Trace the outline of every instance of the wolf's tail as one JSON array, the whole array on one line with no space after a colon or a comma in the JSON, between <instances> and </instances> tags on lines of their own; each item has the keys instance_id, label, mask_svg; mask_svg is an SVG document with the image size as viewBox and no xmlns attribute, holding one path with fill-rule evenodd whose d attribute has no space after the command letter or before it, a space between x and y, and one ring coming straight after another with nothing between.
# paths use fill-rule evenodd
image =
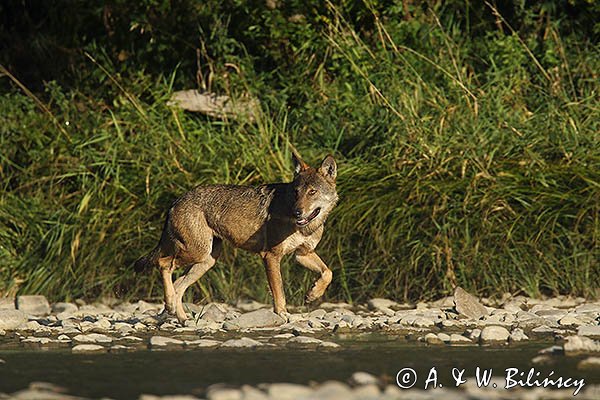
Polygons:
<instances>
[{"instance_id":1,"label":"wolf's tail","mask_svg":"<svg viewBox=\"0 0 600 400\"><path fill-rule=\"evenodd\" d=\"M160 250L159 246L155 247L150 253L138 259L134 264L134 269L136 273L142 272L148 269L157 265L159 256Z\"/></svg>"}]
</instances>

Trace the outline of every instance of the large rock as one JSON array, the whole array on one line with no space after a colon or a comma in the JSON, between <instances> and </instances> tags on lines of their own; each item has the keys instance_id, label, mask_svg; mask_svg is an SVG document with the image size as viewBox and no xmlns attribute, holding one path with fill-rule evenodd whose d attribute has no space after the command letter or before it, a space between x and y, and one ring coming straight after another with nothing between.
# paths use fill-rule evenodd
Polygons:
<instances>
[{"instance_id":1,"label":"large rock","mask_svg":"<svg viewBox=\"0 0 600 400\"><path fill-rule=\"evenodd\" d=\"M456 287L454 294L454 302L456 310L459 314L467 317L473 319L477 320L485 316L489 316L489 313L485 306L482 305L477 298L470 294L460 287Z\"/></svg>"},{"instance_id":2,"label":"large rock","mask_svg":"<svg viewBox=\"0 0 600 400\"><path fill-rule=\"evenodd\" d=\"M506 328L499 326L487 326L482 329L480 336L480 340L482 343L505 342L510 338L510 332Z\"/></svg>"},{"instance_id":3,"label":"large rock","mask_svg":"<svg viewBox=\"0 0 600 400\"><path fill-rule=\"evenodd\" d=\"M272 327L281 325L285 323L284 319L270 310L266 309L261 309L244 314L228 322L242 329L249 328Z\"/></svg>"},{"instance_id":4,"label":"large rock","mask_svg":"<svg viewBox=\"0 0 600 400\"><path fill-rule=\"evenodd\" d=\"M15 329L21 325L27 322L27 315L19 310L4 309L0 309L0 329L6 330L10 330Z\"/></svg>"},{"instance_id":5,"label":"large rock","mask_svg":"<svg viewBox=\"0 0 600 400\"><path fill-rule=\"evenodd\" d=\"M17 297L17 308L27 314L37 316L44 316L49 315L51 311L50 306L47 300L44 296L36 295L23 295Z\"/></svg>"}]
</instances>

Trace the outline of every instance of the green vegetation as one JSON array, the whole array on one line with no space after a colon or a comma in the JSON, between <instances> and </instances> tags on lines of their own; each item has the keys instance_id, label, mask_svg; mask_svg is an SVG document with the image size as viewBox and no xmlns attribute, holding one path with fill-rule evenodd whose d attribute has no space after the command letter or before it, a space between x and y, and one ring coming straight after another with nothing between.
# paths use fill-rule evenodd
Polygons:
<instances>
[{"instance_id":1,"label":"green vegetation","mask_svg":"<svg viewBox=\"0 0 600 400\"><path fill-rule=\"evenodd\" d=\"M428 299L449 293L454 282L478 294L497 295L502 293L595 295L600 285L600 7L595 1L503 2L501 6L451 2L292 2L118 0L45 2L32 7L25 1L0 4L0 40L8 46L0 53L0 116L0 293L43 293L55 300L112 295L122 298L159 298L162 289L156 272L136 277L130 264L157 243L167 207L178 196L197 184L221 182L253 184L291 179L290 142L314 165L330 151L338 158L340 202L331 217L319 252L334 270L334 281L325 298L351 302L379 295L400 300ZM259 258L227 247L222 260L190 292L195 300L269 299L266 280ZM173 91L198 87L237 98L246 94L261 100L257 121L221 120L169 108L166 103ZM290 261L284 268L286 290L290 303L299 303L315 277Z\"/></svg>"}]
</instances>

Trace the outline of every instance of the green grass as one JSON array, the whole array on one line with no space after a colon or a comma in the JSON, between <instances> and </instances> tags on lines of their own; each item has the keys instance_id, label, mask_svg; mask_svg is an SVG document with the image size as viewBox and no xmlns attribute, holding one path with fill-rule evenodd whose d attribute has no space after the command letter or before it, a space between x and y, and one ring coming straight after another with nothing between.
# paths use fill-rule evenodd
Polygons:
<instances>
[{"instance_id":1,"label":"green grass","mask_svg":"<svg viewBox=\"0 0 600 400\"><path fill-rule=\"evenodd\" d=\"M165 103L183 74L177 70L162 74L139 72L120 73L100 50L86 58L86 77L78 87L66 88L51 82L38 97L48 110L42 111L33 96L16 86L0 95L0 185L0 293L42 293L54 300L82 297L160 298L159 274L135 275L130 264L156 245L169 203L195 185L215 182L249 184L287 180L292 176L290 143L297 147L306 160L314 164L331 151L338 158L340 203L329 219L319 253L335 272L326 299L356 302L379 295L400 300L430 299L450 293L455 282L478 294L497 295L508 292L538 296L544 294L596 295L600 282L600 99L599 92L600 48L577 37L563 37L550 24L548 37L541 44L529 43L515 32L490 32L476 41L465 35L458 25L431 17L420 21L376 21L368 35L356 31L335 7L319 37L294 51L294 65L272 73L253 68L252 53L238 59L242 73L215 76L214 87L234 96L247 91L262 101L258 121L220 121L168 108ZM221 260L190 292L190 300L232 300L245 296L268 302L268 286L259 257L227 247ZM282 268L289 302L298 304L316 277L290 262Z\"/></svg>"}]
</instances>

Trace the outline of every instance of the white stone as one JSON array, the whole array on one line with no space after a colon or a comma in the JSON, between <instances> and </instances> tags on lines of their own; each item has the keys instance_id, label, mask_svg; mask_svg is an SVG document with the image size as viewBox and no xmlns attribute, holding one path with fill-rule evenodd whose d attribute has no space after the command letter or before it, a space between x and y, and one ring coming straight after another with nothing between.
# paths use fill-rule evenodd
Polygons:
<instances>
[{"instance_id":1,"label":"white stone","mask_svg":"<svg viewBox=\"0 0 600 400\"><path fill-rule=\"evenodd\" d=\"M587 357L579 362L576 368L585 370L589 369L593 369L600 370L600 357Z\"/></svg>"},{"instance_id":2,"label":"white stone","mask_svg":"<svg viewBox=\"0 0 600 400\"><path fill-rule=\"evenodd\" d=\"M104 334L92 333L89 334L83 334L77 335L72 338L73 341L79 343L111 343L114 339Z\"/></svg>"},{"instance_id":3,"label":"white stone","mask_svg":"<svg viewBox=\"0 0 600 400\"><path fill-rule=\"evenodd\" d=\"M181 346L185 344L182 340L161 336L152 336L150 340L150 346L153 347L177 346Z\"/></svg>"},{"instance_id":4,"label":"white stone","mask_svg":"<svg viewBox=\"0 0 600 400\"><path fill-rule=\"evenodd\" d=\"M471 344L472 342L472 340L462 335L458 334L451 334L450 337L450 343L453 344Z\"/></svg>"},{"instance_id":5,"label":"white stone","mask_svg":"<svg viewBox=\"0 0 600 400\"><path fill-rule=\"evenodd\" d=\"M333 342L328 341L324 341L320 343L319 342L318 348L331 349L338 348L342 347L338 344Z\"/></svg>"},{"instance_id":6,"label":"white stone","mask_svg":"<svg viewBox=\"0 0 600 400\"><path fill-rule=\"evenodd\" d=\"M482 329L480 336L480 341L484 343L497 342L504 342L508 340L510 333L506 328L499 326L487 326Z\"/></svg>"},{"instance_id":7,"label":"white stone","mask_svg":"<svg viewBox=\"0 0 600 400\"><path fill-rule=\"evenodd\" d=\"M370 385L372 384L377 385L379 382L378 378L373 375L366 372L359 371L354 373L353 373L350 379L350 382L355 385Z\"/></svg>"},{"instance_id":8,"label":"white stone","mask_svg":"<svg viewBox=\"0 0 600 400\"><path fill-rule=\"evenodd\" d=\"M526 340L530 339L529 338L524 332L521 328L515 328L510 334L509 340L512 342L516 342Z\"/></svg>"},{"instance_id":9,"label":"white stone","mask_svg":"<svg viewBox=\"0 0 600 400\"><path fill-rule=\"evenodd\" d=\"M243 337L239 339L232 339L228 340L221 344L220 348L251 348L263 346L261 342L247 337Z\"/></svg>"},{"instance_id":10,"label":"white stone","mask_svg":"<svg viewBox=\"0 0 600 400\"><path fill-rule=\"evenodd\" d=\"M268 386L268 393L270 398L276 400L295 400L305 398L309 398L314 393L309 387L301 385L289 383L274 383Z\"/></svg>"},{"instance_id":11,"label":"white stone","mask_svg":"<svg viewBox=\"0 0 600 400\"><path fill-rule=\"evenodd\" d=\"M600 325L596 325L592 326L580 326L578 329L577 335L580 336L584 336L589 337L595 339L600 339Z\"/></svg>"},{"instance_id":12,"label":"white stone","mask_svg":"<svg viewBox=\"0 0 600 400\"><path fill-rule=\"evenodd\" d=\"M197 340L186 340L185 343L186 346L190 346L202 348L205 348L216 347L223 343L217 340L203 339L199 339Z\"/></svg>"},{"instance_id":13,"label":"white stone","mask_svg":"<svg viewBox=\"0 0 600 400\"><path fill-rule=\"evenodd\" d=\"M99 345L91 344L80 344L73 347L72 350L73 353L79 353L98 352L105 352L108 350L104 347Z\"/></svg>"},{"instance_id":14,"label":"white stone","mask_svg":"<svg viewBox=\"0 0 600 400\"><path fill-rule=\"evenodd\" d=\"M566 338L566 341L563 347L566 355L572 355L582 353L593 353L600 352L600 342L592 339L588 337L576 336L571 336Z\"/></svg>"}]
</instances>

